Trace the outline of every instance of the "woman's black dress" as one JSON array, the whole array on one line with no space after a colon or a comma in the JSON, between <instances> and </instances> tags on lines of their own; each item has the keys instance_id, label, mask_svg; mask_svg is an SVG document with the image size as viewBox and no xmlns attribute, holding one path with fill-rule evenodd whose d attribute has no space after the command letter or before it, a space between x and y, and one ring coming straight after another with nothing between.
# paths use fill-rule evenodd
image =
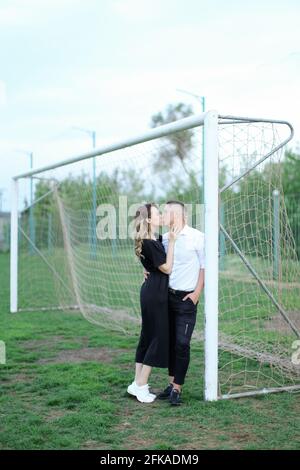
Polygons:
<instances>
[{"instance_id":1,"label":"woman's black dress","mask_svg":"<svg viewBox=\"0 0 300 470\"><path fill-rule=\"evenodd\" d=\"M159 240L143 239L142 254L141 261L145 269L150 273L141 287L140 296L142 323L142 328L139 342L137 347L135 359L136 362L151 366L164 368L168 367L169 332L168 321L168 275L161 272L158 267L166 262L166 255L160 236Z\"/></svg>"}]
</instances>

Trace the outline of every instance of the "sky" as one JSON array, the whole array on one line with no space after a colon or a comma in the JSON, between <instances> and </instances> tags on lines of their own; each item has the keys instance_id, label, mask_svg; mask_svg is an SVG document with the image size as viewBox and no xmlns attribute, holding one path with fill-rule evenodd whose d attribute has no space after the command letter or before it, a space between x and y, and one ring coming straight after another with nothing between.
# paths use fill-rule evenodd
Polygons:
<instances>
[{"instance_id":1,"label":"sky","mask_svg":"<svg viewBox=\"0 0 300 470\"><path fill-rule=\"evenodd\" d=\"M206 98L207 109L215 109L221 114L290 120L295 129L294 148L299 147L300 135L300 30L299 26L300 4L298 0L254 0L250 2L235 0L91 0L0 0L0 189L2 193L2 210L10 210L10 184L12 176L29 169L29 157L25 152L33 151L34 167L38 167L88 151L92 144L88 135L73 128L78 127L95 130L97 134L97 146L145 131L149 127L151 116L171 103L182 101L192 104L195 112L201 112L201 106L198 100L177 90L183 89Z\"/></svg>"}]
</instances>

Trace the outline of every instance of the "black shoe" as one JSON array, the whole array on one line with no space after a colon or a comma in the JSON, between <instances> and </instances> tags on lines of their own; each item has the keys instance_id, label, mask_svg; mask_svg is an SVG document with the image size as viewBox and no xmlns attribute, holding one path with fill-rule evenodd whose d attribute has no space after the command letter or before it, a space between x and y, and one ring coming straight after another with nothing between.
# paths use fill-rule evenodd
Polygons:
<instances>
[{"instance_id":1,"label":"black shoe","mask_svg":"<svg viewBox=\"0 0 300 470\"><path fill-rule=\"evenodd\" d=\"M180 396L181 394L178 390L173 388L172 392L171 392L169 400L171 405L174 406L178 406L182 404Z\"/></svg>"},{"instance_id":2,"label":"black shoe","mask_svg":"<svg viewBox=\"0 0 300 470\"><path fill-rule=\"evenodd\" d=\"M165 399L169 398L173 389L173 384L170 383L165 389L164 391L160 392L157 396L158 399Z\"/></svg>"}]
</instances>

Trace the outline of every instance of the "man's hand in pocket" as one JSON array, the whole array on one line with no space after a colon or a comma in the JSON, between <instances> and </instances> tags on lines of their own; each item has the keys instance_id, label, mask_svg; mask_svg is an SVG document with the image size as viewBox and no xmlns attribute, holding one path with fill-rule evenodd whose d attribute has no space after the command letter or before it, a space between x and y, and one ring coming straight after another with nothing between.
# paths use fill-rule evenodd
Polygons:
<instances>
[{"instance_id":1,"label":"man's hand in pocket","mask_svg":"<svg viewBox=\"0 0 300 470\"><path fill-rule=\"evenodd\" d=\"M199 299L199 295L196 294L198 293L192 292L188 294L182 299L184 301L188 299L189 298L191 299L194 304L195 305L196 305Z\"/></svg>"}]
</instances>

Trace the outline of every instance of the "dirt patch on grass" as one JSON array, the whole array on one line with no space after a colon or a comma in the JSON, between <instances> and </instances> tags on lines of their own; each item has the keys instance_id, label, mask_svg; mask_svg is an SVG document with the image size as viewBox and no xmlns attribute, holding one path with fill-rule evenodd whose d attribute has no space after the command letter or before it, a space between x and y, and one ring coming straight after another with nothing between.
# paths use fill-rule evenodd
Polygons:
<instances>
[{"instance_id":1,"label":"dirt patch on grass","mask_svg":"<svg viewBox=\"0 0 300 470\"><path fill-rule=\"evenodd\" d=\"M9 376L5 382L5 383L12 384L23 383L28 382L33 380L32 377L24 373L20 373L22 372Z\"/></svg>"},{"instance_id":2,"label":"dirt patch on grass","mask_svg":"<svg viewBox=\"0 0 300 470\"><path fill-rule=\"evenodd\" d=\"M282 333L287 333L292 332L291 328L288 324L278 312L278 315L273 317L269 319L265 322L265 328L270 331L278 331ZM293 322L296 327L300 330L300 312L298 311L289 311L291 312L287 312L288 318Z\"/></svg>"},{"instance_id":3,"label":"dirt patch on grass","mask_svg":"<svg viewBox=\"0 0 300 470\"><path fill-rule=\"evenodd\" d=\"M48 414L44 417L45 421L50 422L60 418L68 414L70 414L73 412L67 412L64 410L51 410L51 412L47 413Z\"/></svg>"},{"instance_id":4,"label":"dirt patch on grass","mask_svg":"<svg viewBox=\"0 0 300 470\"><path fill-rule=\"evenodd\" d=\"M236 443L240 443L253 442L257 441L257 436L254 431L252 433L252 426L250 425L244 425L240 424L238 425L237 425L235 430L228 433L231 439Z\"/></svg>"},{"instance_id":5,"label":"dirt patch on grass","mask_svg":"<svg viewBox=\"0 0 300 470\"><path fill-rule=\"evenodd\" d=\"M242 450L249 443L257 442L257 436L252 431L251 426L236 425L234 430L225 428L223 429L217 429L213 430L210 428L195 425L192 432L187 431L185 435L189 437L189 442L185 443L180 446L180 450L195 450L228 448L235 450ZM196 437L198 433L198 437Z\"/></svg>"},{"instance_id":6,"label":"dirt patch on grass","mask_svg":"<svg viewBox=\"0 0 300 470\"><path fill-rule=\"evenodd\" d=\"M145 449L147 450L155 448L153 447L158 443L155 440L143 437L135 436L130 440L130 443L126 443L126 450L138 450Z\"/></svg>"},{"instance_id":7,"label":"dirt patch on grass","mask_svg":"<svg viewBox=\"0 0 300 470\"><path fill-rule=\"evenodd\" d=\"M60 342L66 341L66 337L57 335L56 336L46 337L44 339L34 340L28 340L20 342L20 344L24 349L29 350L38 350L43 347L49 348L56 344Z\"/></svg>"},{"instance_id":8,"label":"dirt patch on grass","mask_svg":"<svg viewBox=\"0 0 300 470\"><path fill-rule=\"evenodd\" d=\"M86 440L82 445L80 449L85 450L107 450L111 448L111 447L109 444L100 442L93 440Z\"/></svg>"},{"instance_id":9,"label":"dirt patch on grass","mask_svg":"<svg viewBox=\"0 0 300 470\"><path fill-rule=\"evenodd\" d=\"M20 374L15 374L12 378L12 382L15 383L20 383L27 382L33 379L25 373L18 373Z\"/></svg>"},{"instance_id":10,"label":"dirt patch on grass","mask_svg":"<svg viewBox=\"0 0 300 470\"><path fill-rule=\"evenodd\" d=\"M119 349L112 349L103 347L101 348L86 348L63 350L58 352L54 357L48 358L43 358L36 361L40 364L61 363L78 363L92 361L102 362L107 363L111 363L116 356L123 352L127 352L127 350Z\"/></svg>"},{"instance_id":11,"label":"dirt patch on grass","mask_svg":"<svg viewBox=\"0 0 300 470\"><path fill-rule=\"evenodd\" d=\"M61 335L54 335L56 336L47 337L40 339L28 340L20 342L21 345L26 351L35 352L43 350L43 354L45 357L45 350L51 352L51 356L41 358L36 361L39 364L64 363L78 363L91 361L95 361L105 363L111 363L115 357L121 353L128 352L126 349L113 349L106 347L88 347L89 342L89 338L85 336L81 337L67 338ZM68 343L68 342L72 343L70 349L62 349L56 352L50 350L54 347L61 343L61 344L57 349L65 347L63 343ZM72 346L76 346L73 350Z\"/></svg>"}]
</instances>

